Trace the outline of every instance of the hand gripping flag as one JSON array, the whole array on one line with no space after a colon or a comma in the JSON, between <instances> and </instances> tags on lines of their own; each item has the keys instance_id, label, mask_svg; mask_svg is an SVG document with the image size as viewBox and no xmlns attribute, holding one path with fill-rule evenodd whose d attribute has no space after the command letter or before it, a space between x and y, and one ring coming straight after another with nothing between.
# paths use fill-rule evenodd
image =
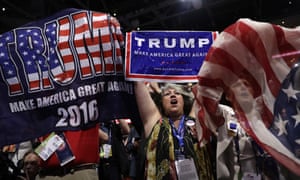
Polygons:
<instances>
[{"instance_id":1,"label":"hand gripping flag","mask_svg":"<svg viewBox=\"0 0 300 180\"><path fill-rule=\"evenodd\" d=\"M198 86L194 88L195 97L197 101L197 108L198 117L203 131L202 142L208 141L208 136L206 132L210 132L216 133L218 127L224 123L224 119L218 115L218 106L222 95L224 94L230 102L243 129L262 147L279 162L296 174L300 176L300 147L299 114L300 110L299 105L300 90L299 85L300 80L297 65L300 46L300 28L287 28L269 23L259 22L248 19L241 19L225 29L217 38L210 49L206 58L198 74L199 82Z\"/></svg>"}]
</instances>

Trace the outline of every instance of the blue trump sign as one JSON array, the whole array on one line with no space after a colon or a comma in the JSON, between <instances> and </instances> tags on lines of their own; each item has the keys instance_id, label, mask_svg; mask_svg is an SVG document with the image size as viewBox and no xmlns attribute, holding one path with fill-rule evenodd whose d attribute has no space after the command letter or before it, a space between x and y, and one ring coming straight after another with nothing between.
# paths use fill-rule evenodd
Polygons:
<instances>
[{"instance_id":1,"label":"blue trump sign","mask_svg":"<svg viewBox=\"0 0 300 180\"><path fill-rule=\"evenodd\" d=\"M126 79L133 80L144 79L158 81L191 82L197 82L197 75L208 51L217 35L217 32L201 31L137 31L135 32L126 33L126 60L125 64L126 74L125 72Z\"/></svg>"}]
</instances>

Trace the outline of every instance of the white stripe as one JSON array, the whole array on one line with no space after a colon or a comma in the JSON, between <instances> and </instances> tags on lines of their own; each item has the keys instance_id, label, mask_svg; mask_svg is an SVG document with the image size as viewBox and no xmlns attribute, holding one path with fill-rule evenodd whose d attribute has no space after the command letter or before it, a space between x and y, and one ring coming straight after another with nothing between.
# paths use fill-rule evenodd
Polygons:
<instances>
[{"instance_id":1,"label":"white stripe","mask_svg":"<svg viewBox=\"0 0 300 180\"><path fill-rule=\"evenodd\" d=\"M69 63L65 63L64 66L65 71L74 70L75 70L74 63L72 62L67 62Z\"/></svg>"},{"instance_id":2,"label":"white stripe","mask_svg":"<svg viewBox=\"0 0 300 180\"><path fill-rule=\"evenodd\" d=\"M57 67L52 69L51 71L54 76L56 76L60 74L62 74L66 71L74 70L75 69L74 67L74 63L70 62L69 63L65 63L64 66L64 70L65 68L64 72L61 66L57 66Z\"/></svg>"},{"instance_id":3,"label":"white stripe","mask_svg":"<svg viewBox=\"0 0 300 180\"><path fill-rule=\"evenodd\" d=\"M103 50L106 51L111 51L112 50L112 46L111 42L109 42L101 44L103 45Z\"/></svg>"},{"instance_id":4,"label":"white stripe","mask_svg":"<svg viewBox=\"0 0 300 180\"><path fill-rule=\"evenodd\" d=\"M100 32L102 36L109 35L110 34L109 27L105 26L105 27L98 28L94 27L93 29L93 33L94 35L98 35L100 33L98 32L100 28Z\"/></svg>"},{"instance_id":5,"label":"white stripe","mask_svg":"<svg viewBox=\"0 0 300 180\"><path fill-rule=\"evenodd\" d=\"M118 50L120 48L121 44L119 43L123 43L118 41L119 40L115 40L115 42L114 40L115 46Z\"/></svg>"},{"instance_id":6,"label":"white stripe","mask_svg":"<svg viewBox=\"0 0 300 180\"><path fill-rule=\"evenodd\" d=\"M63 31L71 29L70 28L70 23L64 23L66 24L60 24L59 29L59 30L63 30Z\"/></svg>"},{"instance_id":7,"label":"white stripe","mask_svg":"<svg viewBox=\"0 0 300 180\"><path fill-rule=\"evenodd\" d=\"M20 82L18 78L16 77L11 77L13 78L8 78L7 81L9 85L11 85L20 84Z\"/></svg>"},{"instance_id":8,"label":"white stripe","mask_svg":"<svg viewBox=\"0 0 300 180\"><path fill-rule=\"evenodd\" d=\"M28 77L30 81L30 82L40 80L39 75L39 73L30 73L29 75L28 73Z\"/></svg>"},{"instance_id":9,"label":"white stripe","mask_svg":"<svg viewBox=\"0 0 300 180\"><path fill-rule=\"evenodd\" d=\"M49 74L48 69L47 71L43 71L42 74L42 75L44 78L45 80L45 76L47 79L49 76Z\"/></svg>"},{"instance_id":10,"label":"white stripe","mask_svg":"<svg viewBox=\"0 0 300 180\"><path fill-rule=\"evenodd\" d=\"M86 67L90 67L90 63L88 59L80 59L80 65L82 68Z\"/></svg>"},{"instance_id":11,"label":"white stripe","mask_svg":"<svg viewBox=\"0 0 300 180\"><path fill-rule=\"evenodd\" d=\"M123 61L122 56L117 56L115 59L115 64L123 64Z\"/></svg>"},{"instance_id":12,"label":"white stripe","mask_svg":"<svg viewBox=\"0 0 300 180\"><path fill-rule=\"evenodd\" d=\"M100 50L100 45L98 44L94 45L87 46L87 47L90 53L97 52L101 51Z\"/></svg>"},{"instance_id":13,"label":"white stripe","mask_svg":"<svg viewBox=\"0 0 300 180\"><path fill-rule=\"evenodd\" d=\"M59 37L59 43L65 42L69 42L70 38L70 36L68 35L65 36L61 35Z\"/></svg>"},{"instance_id":14,"label":"white stripe","mask_svg":"<svg viewBox=\"0 0 300 180\"><path fill-rule=\"evenodd\" d=\"M107 21L107 15L106 14L102 14L94 13L93 16L93 22L98 22Z\"/></svg>"},{"instance_id":15,"label":"white stripe","mask_svg":"<svg viewBox=\"0 0 300 180\"><path fill-rule=\"evenodd\" d=\"M104 58L105 64L113 64L113 62L112 57L108 56L110 57L106 57Z\"/></svg>"},{"instance_id":16,"label":"white stripe","mask_svg":"<svg viewBox=\"0 0 300 180\"><path fill-rule=\"evenodd\" d=\"M106 27L102 28L95 28L95 27L91 30L93 30L92 33L93 31L94 38L98 38L101 34L103 36L105 35L109 35L109 29ZM83 40L83 38L81 37L86 36L84 37L89 38L91 37L89 29L86 29L85 31L78 33L75 34L74 40ZM100 33L98 32L99 30L100 29Z\"/></svg>"},{"instance_id":17,"label":"white stripe","mask_svg":"<svg viewBox=\"0 0 300 180\"><path fill-rule=\"evenodd\" d=\"M85 34L86 37L90 37L90 34L88 30L84 31L80 33L76 33L74 37L74 41L79 40L83 41L83 37Z\"/></svg>"},{"instance_id":18,"label":"white stripe","mask_svg":"<svg viewBox=\"0 0 300 180\"><path fill-rule=\"evenodd\" d=\"M97 57L93 57L92 59L92 63L96 65L101 64L101 58Z\"/></svg>"},{"instance_id":19,"label":"white stripe","mask_svg":"<svg viewBox=\"0 0 300 180\"><path fill-rule=\"evenodd\" d=\"M77 28L83 25L87 25L88 26L89 25L87 19L88 18L84 16L84 17L79 18L74 21L75 24L75 28Z\"/></svg>"},{"instance_id":20,"label":"white stripe","mask_svg":"<svg viewBox=\"0 0 300 180\"><path fill-rule=\"evenodd\" d=\"M77 53L80 54L86 54L86 50L85 47L81 46L77 46L76 49Z\"/></svg>"},{"instance_id":21,"label":"white stripe","mask_svg":"<svg viewBox=\"0 0 300 180\"><path fill-rule=\"evenodd\" d=\"M65 56L72 55L72 51L71 53L70 49L66 48L67 49L59 49L60 52L62 56Z\"/></svg>"},{"instance_id":22,"label":"white stripe","mask_svg":"<svg viewBox=\"0 0 300 180\"><path fill-rule=\"evenodd\" d=\"M63 74L62 68L59 66L58 67L51 69L51 71L54 77L58 76L59 74Z\"/></svg>"}]
</instances>

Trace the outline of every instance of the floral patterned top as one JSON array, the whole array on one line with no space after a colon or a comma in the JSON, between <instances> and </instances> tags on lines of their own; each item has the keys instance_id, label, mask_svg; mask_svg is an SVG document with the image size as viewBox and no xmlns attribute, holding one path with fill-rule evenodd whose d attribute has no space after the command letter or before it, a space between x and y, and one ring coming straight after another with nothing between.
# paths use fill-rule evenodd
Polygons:
<instances>
[{"instance_id":1,"label":"floral patterned top","mask_svg":"<svg viewBox=\"0 0 300 180\"><path fill-rule=\"evenodd\" d=\"M151 133L146 142L145 149L146 154L145 171L145 179L150 180L176 180L177 178L175 166L175 151L179 146L178 140L173 135L171 126L167 117L157 121L157 122L153 128ZM184 151L185 157L192 157L194 161L198 174L199 179L204 180L214 180L209 155L207 151L206 147L201 147L193 141L193 137L189 132L188 128L185 124L184 129ZM185 122L193 118L190 117L186 117Z\"/></svg>"}]
</instances>

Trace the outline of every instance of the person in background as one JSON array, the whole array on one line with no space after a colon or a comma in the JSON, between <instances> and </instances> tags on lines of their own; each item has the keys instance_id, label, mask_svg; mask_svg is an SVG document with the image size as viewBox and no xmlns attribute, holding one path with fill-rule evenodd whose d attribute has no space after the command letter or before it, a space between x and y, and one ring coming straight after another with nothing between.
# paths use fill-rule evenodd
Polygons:
<instances>
[{"instance_id":1,"label":"person in background","mask_svg":"<svg viewBox=\"0 0 300 180\"><path fill-rule=\"evenodd\" d=\"M280 179L280 174L278 164L273 157L272 157L258 145L253 138L252 138L240 127L237 132L233 136L232 142L233 142L235 149L234 153L237 158L237 160L239 167L235 169L238 174L244 179L270 179L275 180ZM250 85L246 77L240 77L235 83L231 84L230 89L226 95L226 98L231 102L234 109L238 109L239 105L249 117L249 122L253 123L257 125L257 127L264 126L263 122L260 118L261 111L262 105L262 97L255 97L254 90ZM235 122L238 125L236 117L240 114L237 110L235 113L231 113L233 117L225 119L227 120L231 119L231 122L227 121L226 123L231 123ZM223 113L226 111L223 107ZM238 102L238 104L234 102Z\"/></svg>"},{"instance_id":2,"label":"person in background","mask_svg":"<svg viewBox=\"0 0 300 180\"><path fill-rule=\"evenodd\" d=\"M141 137L139 133L134 126L131 126L130 132L124 143L125 145L127 155L128 154L129 163L129 167L130 165L128 175L126 178L126 180L136 180L137 178L137 157L140 146L140 143Z\"/></svg>"},{"instance_id":3,"label":"person in background","mask_svg":"<svg viewBox=\"0 0 300 180\"><path fill-rule=\"evenodd\" d=\"M35 180L35 179L38 174L40 170L41 160L39 156L32 150L25 153L23 159L23 170L25 175L25 179L28 180Z\"/></svg>"},{"instance_id":4,"label":"person in background","mask_svg":"<svg viewBox=\"0 0 300 180\"><path fill-rule=\"evenodd\" d=\"M1 150L0 155L0 179L7 180L16 180L20 179L22 180L24 179L20 173L19 173L17 168L12 161L8 158L8 154L6 152L2 152Z\"/></svg>"},{"instance_id":5,"label":"person in background","mask_svg":"<svg viewBox=\"0 0 300 180\"><path fill-rule=\"evenodd\" d=\"M18 166L18 161L21 160L25 153L33 148L33 141L24 141L19 143L6 146L3 149L4 152L8 152L9 157L13 162L15 166Z\"/></svg>"},{"instance_id":6,"label":"person in background","mask_svg":"<svg viewBox=\"0 0 300 180\"><path fill-rule=\"evenodd\" d=\"M7 145L2 148L2 151L7 157L6 163L9 168L8 170L12 175L13 176L17 178L22 178L23 174L24 174L23 169L23 158L26 152L30 151L35 148L38 144L37 140L36 139L32 139L32 140L25 141L15 144Z\"/></svg>"},{"instance_id":7,"label":"person in background","mask_svg":"<svg viewBox=\"0 0 300 180\"><path fill-rule=\"evenodd\" d=\"M129 163L123 142L123 136L127 136L130 132L130 128L126 119L119 119L117 120L113 120L109 122L104 122L100 123L99 135L100 143L100 159L98 172L99 180L121 180L124 176L128 174L129 168Z\"/></svg>"},{"instance_id":8,"label":"person in background","mask_svg":"<svg viewBox=\"0 0 300 180\"><path fill-rule=\"evenodd\" d=\"M161 90L160 97L162 106L161 110L157 107L150 94L144 82L135 82L135 92L137 103L142 121L144 126L144 135L146 139L145 150L144 179L170 179L174 180L179 179L205 179L210 180L214 179L209 155L205 146L200 148L200 146L195 145L194 139L187 122L195 117L194 113L184 112L185 100L184 102L185 92L177 84L166 84Z\"/></svg>"}]
</instances>

